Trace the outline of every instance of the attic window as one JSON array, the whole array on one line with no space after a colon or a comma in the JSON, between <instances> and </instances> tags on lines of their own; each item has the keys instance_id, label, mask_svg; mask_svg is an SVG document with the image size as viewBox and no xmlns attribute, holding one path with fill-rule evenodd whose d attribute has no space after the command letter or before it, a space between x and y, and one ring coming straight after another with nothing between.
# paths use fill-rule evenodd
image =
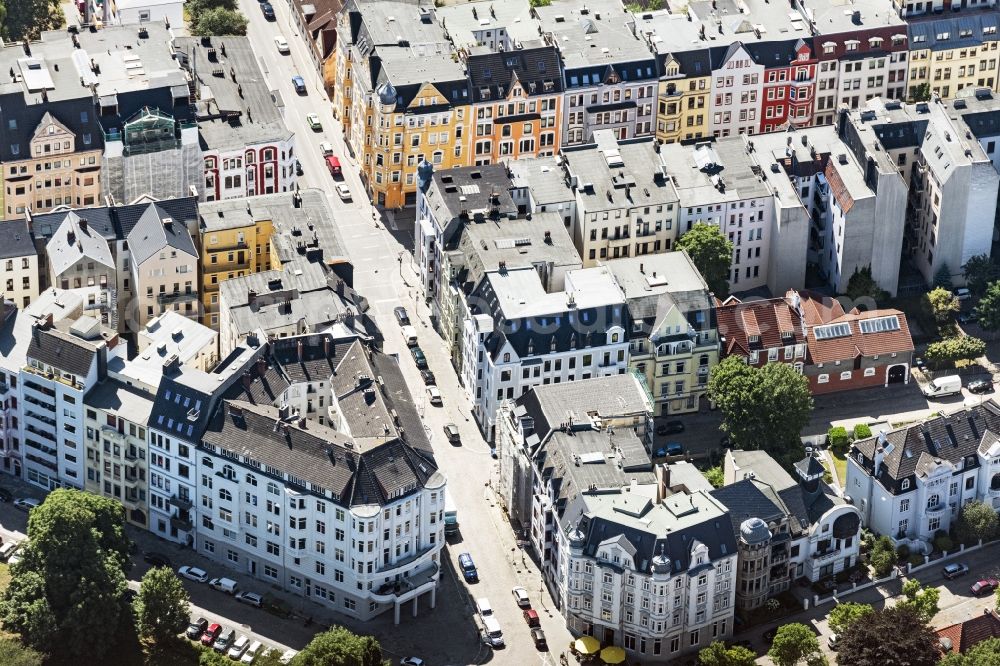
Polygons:
<instances>
[{"instance_id":1,"label":"attic window","mask_svg":"<svg viewBox=\"0 0 1000 666\"><path fill-rule=\"evenodd\" d=\"M491 79L492 77L492 72L491 68L486 67L488 68L484 68L483 73L483 77L487 79Z\"/></svg>"},{"instance_id":2,"label":"attic window","mask_svg":"<svg viewBox=\"0 0 1000 666\"><path fill-rule=\"evenodd\" d=\"M544 73L546 70L546 65L545 61L539 60L537 64L537 68L540 73Z\"/></svg>"}]
</instances>

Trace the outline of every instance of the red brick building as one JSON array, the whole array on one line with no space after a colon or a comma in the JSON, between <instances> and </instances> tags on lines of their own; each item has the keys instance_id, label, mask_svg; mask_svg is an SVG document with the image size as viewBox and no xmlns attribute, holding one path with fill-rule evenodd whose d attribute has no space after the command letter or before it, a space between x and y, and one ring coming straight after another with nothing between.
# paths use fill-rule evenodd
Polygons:
<instances>
[{"instance_id":1,"label":"red brick building","mask_svg":"<svg viewBox=\"0 0 1000 666\"><path fill-rule=\"evenodd\" d=\"M815 95L816 72L817 62L810 42L800 39L787 44L791 51L782 55L777 63L764 62L765 68L760 117L760 132L768 132L780 130L788 123L794 126L803 127L812 124Z\"/></svg>"},{"instance_id":2,"label":"red brick building","mask_svg":"<svg viewBox=\"0 0 1000 666\"><path fill-rule=\"evenodd\" d=\"M786 362L807 377L812 393L820 394L907 382L914 348L905 315L901 311L890 309L861 312L856 309L846 312L840 302L835 299L792 290L784 297L743 302L733 296L717 305L717 316L723 356L738 355L750 364L759 367L769 362Z\"/></svg>"}]
</instances>

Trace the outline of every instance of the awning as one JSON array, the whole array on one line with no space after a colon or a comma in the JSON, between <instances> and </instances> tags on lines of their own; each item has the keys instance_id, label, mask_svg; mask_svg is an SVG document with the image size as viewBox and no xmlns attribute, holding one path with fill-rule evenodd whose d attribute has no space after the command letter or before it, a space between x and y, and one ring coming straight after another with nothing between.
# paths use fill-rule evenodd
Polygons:
<instances>
[{"instance_id":1,"label":"awning","mask_svg":"<svg viewBox=\"0 0 1000 666\"><path fill-rule=\"evenodd\" d=\"M600 649L600 644L598 640L589 636L583 636L575 641L574 648L579 653L587 655L592 654L596 654Z\"/></svg>"}]
</instances>

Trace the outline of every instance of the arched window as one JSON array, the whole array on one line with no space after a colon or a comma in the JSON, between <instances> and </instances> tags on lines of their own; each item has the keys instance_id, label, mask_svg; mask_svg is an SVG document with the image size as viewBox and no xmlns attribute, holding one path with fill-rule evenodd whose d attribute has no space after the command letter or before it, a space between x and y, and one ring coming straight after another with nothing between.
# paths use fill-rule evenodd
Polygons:
<instances>
[{"instance_id":1,"label":"arched window","mask_svg":"<svg viewBox=\"0 0 1000 666\"><path fill-rule=\"evenodd\" d=\"M220 500L228 501L232 501L232 496L229 490L224 488L219 488L219 496Z\"/></svg>"},{"instance_id":2,"label":"arched window","mask_svg":"<svg viewBox=\"0 0 1000 666\"><path fill-rule=\"evenodd\" d=\"M255 487L258 485L257 478L252 474L248 473L246 476L246 483L250 485Z\"/></svg>"}]
</instances>

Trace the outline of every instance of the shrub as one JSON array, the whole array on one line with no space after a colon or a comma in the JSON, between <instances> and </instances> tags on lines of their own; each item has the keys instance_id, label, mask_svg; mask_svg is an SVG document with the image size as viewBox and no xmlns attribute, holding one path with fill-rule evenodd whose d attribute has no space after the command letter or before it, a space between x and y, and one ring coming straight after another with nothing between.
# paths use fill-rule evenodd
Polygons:
<instances>
[{"instance_id":1,"label":"shrub","mask_svg":"<svg viewBox=\"0 0 1000 666\"><path fill-rule=\"evenodd\" d=\"M854 440L856 441L862 439L868 438L872 436L872 432L870 428L867 424L859 423L854 426L853 432Z\"/></svg>"},{"instance_id":2,"label":"shrub","mask_svg":"<svg viewBox=\"0 0 1000 666\"><path fill-rule=\"evenodd\" d=\"M937 550L943 553L949 552L954 546L953 540L946 534L941 534L943 535L936 536L934 540L934 545Z\"/></svg>"},{"instance_id":3,"label":"shrub","mask_svg":"<svg viewBox=\"0 0 1000 666\"><path fill-rule=\"evenodd\" d=\"M829 445L833 450L841 452L846 451L850 442L846 428L842 426L836 426L829 429L828 433Z\"/></svg>"},{"instance_id":4,"label":"shrub","mask_svg":"<svg viewBox=\"0 0 1000 666\"><path fill-rule=\"evenodd\" d=\"M900 560L904 560L908 558L910 554L910 550L907 545L903 544L898 547L896 551L897 555Z\"/></svg>"}]
</instances>

